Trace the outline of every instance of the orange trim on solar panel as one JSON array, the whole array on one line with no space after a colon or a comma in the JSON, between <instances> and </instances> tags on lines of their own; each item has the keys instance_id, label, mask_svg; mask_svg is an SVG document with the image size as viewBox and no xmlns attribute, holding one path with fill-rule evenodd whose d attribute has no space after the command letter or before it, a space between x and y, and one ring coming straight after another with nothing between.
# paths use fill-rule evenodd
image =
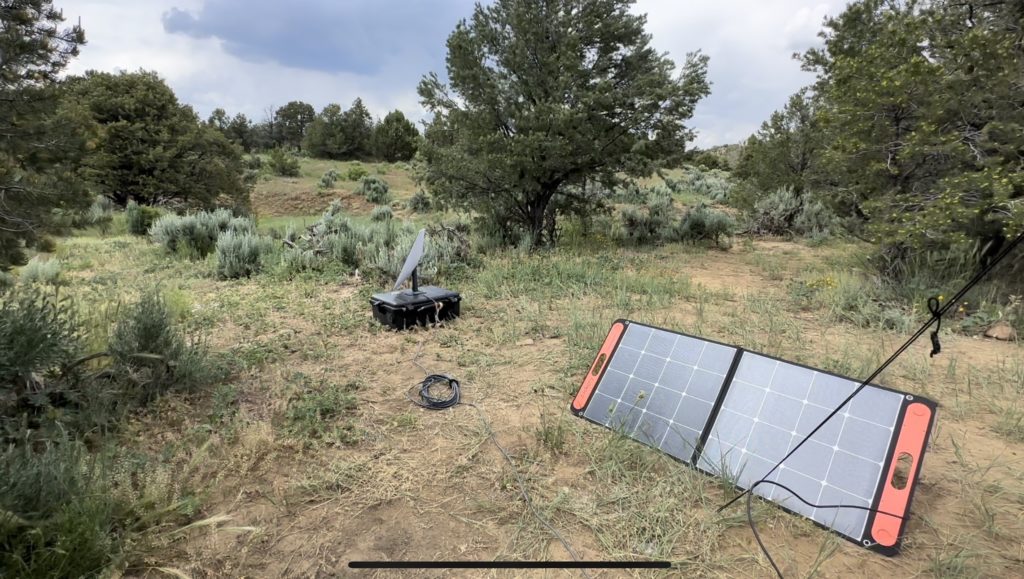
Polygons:
<instances>
[{"instance_id":1,"label":"orange trim on solar panel","mask_svg":"<svg viewBox=\"0 0 1024 579\"><path fill-rule=\"evenodd\" d=\"M572 410L581 411L589 401L600 377L603 369L610 359L619 339L625 330L625 324L616 321L612 326L605 340L572 403Z\"/></svg>"},{"instance_id":2,"label":"orange trim on solar panel","mask_svg":"<svg viewBox=\"0 0 1024 579\"><path fill-rule=\"evenodd\" d=\"M871 536L880 545L891 547L897 543L901 527L904 522L916 472L923 453L932 412L927 405L916 402L908 405L893 454L892 462L887 475L878 506L880 512L876 516L872 525ZM897 468L906 469L906 473L901 473L901 480L896 480ZM910 456L910 464L906 465L906 456ZM882 512L905 517L902 519ZM902 482L902 488L896 485Z\"/></svg>"}]
</instances>

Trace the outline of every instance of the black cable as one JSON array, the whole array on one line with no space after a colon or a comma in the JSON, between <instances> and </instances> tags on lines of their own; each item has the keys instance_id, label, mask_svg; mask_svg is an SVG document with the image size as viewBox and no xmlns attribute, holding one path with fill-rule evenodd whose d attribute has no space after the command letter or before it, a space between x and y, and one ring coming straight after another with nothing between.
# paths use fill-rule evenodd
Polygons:
<instances>
[{"instance_id":1,"label":"black cable","mask_svg":"<svg viewBox=\"0 0 1024 579\"><path fill-rule=\"evenodd\" d=\"M407 398L416 405L429 410L442 410L460 405L472 407L476 410L489 438L512 469L522 496L536 520L548 529L577 563L582 560L569 543L537 510L526 488L525 482L507 450L499 443L489 421L481 408L472 403L461 401L460 382L453 377L443 374L431 374L418 362L419 348L412 362L427 374L424 380L410 388L406 393ZM431 387L441 383L447 384L447 394L438 395L431 393ZM585 578L592 578L586 569L580 569ZM419 389L419 400L415 399L411 393Z\"/></svg>"},{"instance_id":2,"label":"black cable","mask_svg":"<svg viewBox=\"0 0 1024 579\"><path fill-rule=\"evenodd\" d=\"M862 382L813 429L806 435L759 480L717 509L721 512L742 498L747 497L747 513L748 523L762 552L770 562L779 579L785 579L761 539L753 519L751 507L751 495L754 488L761 484L780 484L765 480L771 475L859 393L900 356L936 322L941 323L941 318L959 302L976 285L990 273L1008 255L1024 242L1023 230L974 276L947 302L941 308L933 306L938 304L938 298L930 298L928 304L931 317L897 350ZM932 336L932 357L941 349L936 331ZM870 508L851 505L842 505L834 508L856 508L878 513L882 512ZM785 489L804 504L813 505L789 489ZM896 517L892 513L881 513ZM898 516L902 520L906 517Z\"/></svg>"},{"instance_id":3,"label":"black cable","mask_svg":"<svg viewBox=\"0 0 1024 579\"><path fill-rule=\"evenodd\" d=\"M927 331L930 326L944 315L999 264L1006 256L1024 241L1024 231L1010 243L1006 245L1000 253L970 280L943 306L935 313L898 349L863 381L813 429L798 442L794 447L767 472L761 480L769 476L800 448L861 391L878 376L901 355L919 338ZM718 513L730 506L750 492L747 488L742 493L719 508Z\"/></svg>"},{"instance_id":4,"label":"black cable","mask_svg":"<svg viewBox=\"0 0 1024 579\"><path fill-rule=\"evenodd\" d=\"M752 491L761 484L769 484L779 487L788 492L799 501L815 509L834 509L845 508L862 510L877 514L887 515L905 521L905 516L892 513L869 507L857 505L829 504L824 505L812 503L806 500L797 493L783 484L762 479L754 483L748 490ZM746 513L749 525L756 541L771 566L779 578L783 579L783 574L770 554L759 533L752 512L752 499L754 492L746 493Z\"/></svg>"},{"instance_id":5,"label":"black cable","mask_svg":"<svg viewBox=\"0 0 1024 579\"><path fill-rule=\"evenodd\" d=\"M423 408L434 410L439 410L453 407L459 404L461 397L460 385L457 379L450 376L441 374L429 374L423 381L415 385L406 392L406 397L415 404ZM439 395L432 393L431 388L442 383L446 384L447 392ZM411 393L419 389L419 400L415 399Z\"/></svg>"}]
</instances>

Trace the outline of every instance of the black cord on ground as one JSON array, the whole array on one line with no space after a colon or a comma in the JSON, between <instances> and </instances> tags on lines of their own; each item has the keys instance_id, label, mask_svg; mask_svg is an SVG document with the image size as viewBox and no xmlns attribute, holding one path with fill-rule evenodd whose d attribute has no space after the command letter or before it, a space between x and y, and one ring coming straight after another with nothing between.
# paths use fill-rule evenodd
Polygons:
<instances>
[{"instance_id":1,"label":"black cord on ground","mask_svg":"<svg viewBox=\"0 0 1024 579\"><path fill-rule=\"evenodd\" d=\"M481 408L472 403L461 401L461 393L459 381L448 375L430 373L418 362L422 341L412 361L427 375L423 381L413 386L406 394L409 400L420 407L431 410L440 410L461 405L474 408L490 440L510 466L516 479L521 494L532 514L562 545L576 563L581 560L578 554L560 532L551 525L537 510L526 488L526 484L509 453L498 441L489 421ZM447 394L437 394L431 391L431 387L443 383L447 385ZM592 579L586 569L580 569L584 577ZM419 400L413 397L411 392L419 390Z\"/></svg>"},{"instance_id":2,"label":"black cord on ground","mask_svg":"<svg viewBox=\"0 0 1024 579\"><path fill-rule=\"evenodd\" d=\"M807 501L794 491L783 484L762 479L756 482L750 487L750 491L763 484L773 485L779 487L788 492L799 501L813 508L820 509L834 509L845 508L862 510L877 514L881 514L891 516L901 520L906 517L877 509L858 505L826 504L817 504ZM779 578L783 578L782 572L770 554L759 533L753 517L752 504L753 491L746 494L746 515L753 535L762 552Z\"/></svg>"},{"instance_id":3,"label":"black cord on ground","mask_svg":"<svg viewBox=\"0 0 1024 579\"><path fill-rule=\"evenodd\" d=\"M869 376L813 429L806 435L759 480L735 497L718 508L719 513L742 498L747 497L747 513L748 523L762 552L770 562L779 579L785 579L758 534L752 515L751 504L751 495L754 488L761 484L779 484L765 480L809 440L862 390L873 381L900 356L936 322L941 323L941 318L966 296L969 291L990 273L1008 255L1024 242L1024 232L1021 232L973 277L948 301L940 308L931 306L939 304L937 298L930 299L928 304L931 317L899 348ZM937 332L932 335L933 357L940 349ZM855 508L877 512L870 508L851 505L843 505L836 508ZM812 505L794 492L790 491L792 495L805 504Z\"/></svg>"}]
</instances>

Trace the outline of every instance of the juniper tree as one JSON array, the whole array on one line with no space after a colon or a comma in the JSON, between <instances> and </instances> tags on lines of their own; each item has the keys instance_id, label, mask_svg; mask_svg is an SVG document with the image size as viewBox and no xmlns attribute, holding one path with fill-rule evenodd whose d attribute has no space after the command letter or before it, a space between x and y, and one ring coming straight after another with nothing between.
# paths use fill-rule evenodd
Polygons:
<instances>
[{"instance_id":1,"label":"juniper tree","mask_svg":"<svg viewBox=\"0 0 1024 579\"><path fill-rule=\"evenodd\" d=\"M631 13L632 0L498 0L491 5L477 5L471 18L460 23L447 39L447 85L434 72L421 79L418 90L423 104L433 116L425 130L423 180L434 196L450 205L477 211L511 243L524 235L534 245L554 242L559 213L588 213L601 201L584 183L596 181L611 186L623 176L644 176L682 154L695 135L686 125L699 99L709 93L706 56L691 52L678 73L672 60L650 47L651 36L644 31L646 16Z\"/></svg>"}]
</instances>

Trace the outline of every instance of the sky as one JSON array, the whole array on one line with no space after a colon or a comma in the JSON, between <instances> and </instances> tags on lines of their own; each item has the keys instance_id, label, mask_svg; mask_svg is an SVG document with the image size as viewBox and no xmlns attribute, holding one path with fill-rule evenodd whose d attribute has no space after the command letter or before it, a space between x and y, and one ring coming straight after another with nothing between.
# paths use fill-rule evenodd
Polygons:
<instances>
[{"instance_id":1,"label":"sky","mask_svg":"<svg viewBox=\"0 0 1024 579\"><path fill-rule=\"evenodd\" d=\"M264 120L267 111L297 99L308 102L318 110L332 101L346 107L359 96L374 115L380 117L397 108L415 120L426 115L416 96L416 85L427 71L444 72L445 39L459 21L472 13L474 0L162 0L54 0L69 22L81 22L88 42L67 70L73 75L88 70L155 70L167 81L182 102L192 105L204 119L217 106L232 114L242 112L255 121ZM791 55L820 43L817 34L825 16L839 14L847 0L725 0L698 2L675 0L638 0L633 12L646 13L653 46L681 65L687 53L699 49L710 57L711 95L701 102L690 124L698 133L696 145L702 147L739 142L754 132L772 111L782 107L790 94L814 80Z\"/></svg>"}]
</instances>

